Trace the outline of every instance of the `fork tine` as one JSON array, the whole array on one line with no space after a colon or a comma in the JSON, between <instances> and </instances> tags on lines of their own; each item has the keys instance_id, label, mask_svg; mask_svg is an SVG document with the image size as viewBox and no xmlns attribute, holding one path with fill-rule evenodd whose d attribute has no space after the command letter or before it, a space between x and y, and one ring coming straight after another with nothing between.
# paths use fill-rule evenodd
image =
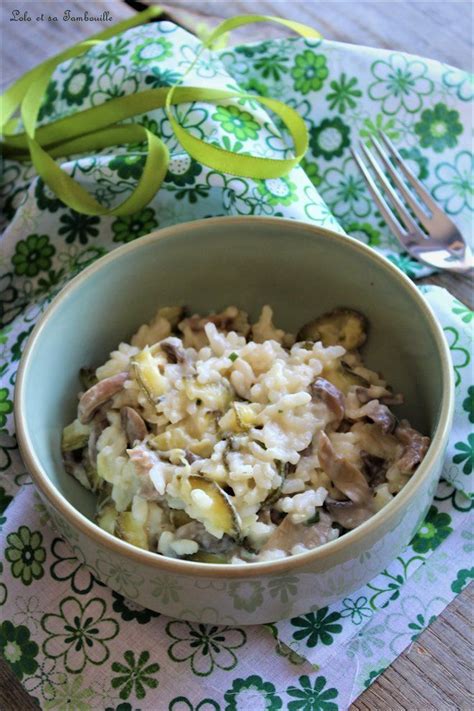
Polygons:
<instances>
[{"instance_id":1,"label":"fork tine","mask_svg":"<svg viewBox=\"0 0 474 711\"><path fill-rule=\"evenodd\" d=\"M428 230L430 226L431 218L423 209L418 201L414 197L410 190L406 186L405 182L402 180L390 161L388 156L376 138L372 136L371 140L377 152L384 164L394 183L423 226Z\"/></svg>"},{"instance_id":2,"label":"fork tine","mask_svg":"<svg viewBox=\"0 0 474 711\"><path fill-rule=\"evenodd\" d=\"M433 215L444 215L443 211L442 211L422 184L414 175L412 171L408 167L391 141L381 130L379 134L385 146L389 151L394 160L418 195Z\"/></svg>"},{"instance_id":3,"label":"fork tine","mask_svg":"<svg viewBox=\"0 0 474 711\"><path fill-rule=\"evenodd\" d=\"M360 141L360 146L365 156L369 162L375 174L385 193L387 194L390 201L396 210L401 221L409 232L415 234L419 233L420 230L410 214L388 181L384 174L382 169L369 149Z\"/></svg>"},{"instance_id":4,"label":"fork tine","mask_svg":"<svg viewBox=\"0 0 474 711\"><path fill-rule=\"evenodd\" d=\"M404 245L405 232L380 192L366 166L361 157L361 155L351 148L351 153L365 180L368 188L382 215L388 226L398 239L403 247Z\"/></svg>"}]
</instances>

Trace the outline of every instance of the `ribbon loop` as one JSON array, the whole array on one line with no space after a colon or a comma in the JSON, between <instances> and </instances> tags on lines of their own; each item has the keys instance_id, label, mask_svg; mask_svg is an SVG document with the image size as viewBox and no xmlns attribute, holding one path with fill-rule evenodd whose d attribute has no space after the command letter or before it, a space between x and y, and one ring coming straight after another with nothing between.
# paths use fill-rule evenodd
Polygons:
<instances>
[{"instance_id":1,"label":"ribbon loop","mask_svg":"<svg viewBox=\"0 0 474 711\"><path fill-rule=\"evenodd\" d=\"M265 179L282 177L298 164L308 148L308 133L303 120L296 111L276 99L241 93L234 91L183 86L179 83L169 88L147 90L131 95L112 99L99 106L88 109L38 128L36 126L41 105L51 76L57 66L63 62L81 55L106 39L159 15L163 11L158 7L153 7L56 55L23 76L6 91L2 98L2 149L6 155L17 160L31 160L38 174L56 195L67 205L79 213L94 215L124 215L139 211L149 203L161 186L167 171L169 160L168 150L163 140L138 124L119 124L124 120L157 108L164 108L176 137L191 157L214 170L255 179ZM294 154L293 158L275 159L241 155L207 143L188 132L175 117L171 107L176 104L195 102L213 103L234 98L254 100L273 111L281 120L292 138ZM104 207L57 164L55 158L76 153L86 153L114 145L120 145L147 141L147 154L142 174L133 192L124 202L113 208ZM268 21L284 25L305 38L320 38L320 33L300 23L270 16L248 15L228 19L221 23L201 46L185 75L189 74L203 52L213 45L220 36L232 30L250 23ZM24 132L15 134L16 120L11 118L20 106Z\"/></svg>"}]
</instances>

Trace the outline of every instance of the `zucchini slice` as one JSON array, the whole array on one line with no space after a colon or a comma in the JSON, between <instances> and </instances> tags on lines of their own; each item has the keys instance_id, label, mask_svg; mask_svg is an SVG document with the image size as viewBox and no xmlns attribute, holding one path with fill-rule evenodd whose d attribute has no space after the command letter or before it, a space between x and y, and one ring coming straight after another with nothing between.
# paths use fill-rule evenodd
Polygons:
<instances>
[{"instance_id":1,"label":"zucchini slice","mask_svg":"<svg viewBox=\"0 0 474 711\"><path fill-rule=\"evenodd\" d=\"M354 372L344 361L340 361L334 368L323 368L322 376L336 387L346 396L350 388L354 386L365 387L369 387L370 383L361 376Z\"/></svg>"},{"instance_id":2,"label":"zucchini slice","mask_svg":"<svg viewBox=\"0 0 474 711\"><path fill-rule=\"evenodd\" d=\"M192 520L188 515L183 509L170 509L169 515L170 521L176 530L177 529L191 522Z\"/></svg>"},{"instance_id":3,"label":"zucchini slice","mask_svg":"<svg viewBox=\"0 0 474 711\"><path fill-rule=\"evenodd\" d=\"M228 382L224 381L201 384L195 378L189 379L185 382L185 392L188 399L192 401L197 401L212 411L218 411L225 412L230 406L234 396L233 390Z\"/></svg>"},{"instance_id":4,"label":"zucchini slice","mask_svg":"<svg viewBox=\"0 0 474 711\"><path fill-rule=\"evenodd\" d=\"M212 553L200 550L196 553L192 555L187 557L186 559L194 562L199 562L215 564L224 564L228 563L228 558L222 554Z\"/></svg>"},{"instance_id":5,"label":"zucchini slice","mask_svg":"<svg viewBox=\"0 0 474 711\"><path fill-rule=\"evenodd\" d=\"M92 368L88 368L84 367L79 370L79 379L82 386L85 391L89 389L98 382L98 380L95 374L95 370Z\"/></svg>"},{"instance_id":6,"label":"zucchini slice","mask_svg":"<svg viewBox=\"0 0 474 711\"><path fill-rule=\"evenodd\" d=\"M146 347L134 357L131 363L133 373L140 387L151 404L155 404L157 399L165 393L168 387L166 380L160 372L156 363L154 360L149 347Z\"/></svg>"},{"instance_id":7,"label":"zucchini slice","mask_svg":"<svg viewBox=\"0 0 474 711\"><path fill-rule=\"evenodd\" d=\"M190 487L189 496L184 497L191 502L186 506L186 510L192 518L201 522L211 534L219 538L226 534L235 539L238 539L240 535L240 518L230 498L216 482L201 476L191 475L183 484L187 483ZM196 505L193 500L192 492L201 490L209 499L207 507Z\"/></svg>"},{"instance_id":8,"label":"zucchini slice","mask_svg":"<svg viewBox=\"0 0 474 711\"><path fill-rule=\"evenodd\" d=\"M136 520L131 512L125 512L118 514L116 525L116 535L120 538L137 547L147 550L149 550L147 533L143 524Z\"/></svg>"},{"instance_id":9,"label":"zucchini slice","mask_svg":"<svg viewBox=\"0 0 474 711\"><path fill-rule=\"evenodd\" d=\"M63 452L72 451L84 448L88 443L89 438L91 431L91 426L87 424L83 424L79 419L75 419L72 423L65 427L63 431L61 443L61 448Z\"/></svg>"},{"instance_id":10,"label":"zucchini slice","mask_svg":"<svg viewBox=\"0 0 474 711\"><path fill-rule=\"evenodd\" d=\"M368 323L366 318L359 312L355 310L347 308L338 308L321 316L306 324L301 328L297 336L298 341L312 340L313 341L321 341L324 347L339 345L343 346L346 350L350 351L360 347L366 341L368 328Z\"/></svg>"},{"instance_id":11,"label":"zucchini slice","mask_svg":"<svg viewBox=\"0 0 474 711\"><path fill-rule=\"evenodd\" d=\"M158 315L168 321L170 325L172 330L176 329L177 325L183 317L184 313L184 308L181 306L170 306L161 308L158 312Z\"/></svg>"},{"instance_id":12,"label":"zucchini slice","mask_svg":"<svg viewBox=\"0 0 474 711\"><path fill-rule=\"evenodd\" d=\"M223 432L242 433L247 431L250 429L257 423L258 415L254 408L249 403L245 402L233 401L232 405L218 422L219 427Z\"/></svg>"},{"instance_id":13,"label":"zucchini slice","mask_svg":"<svg viewBox=\"0 0 474 711\"><path fill-rule=\"evenodd\" d=\"M114 536L118 514L114 503L110 502L110 503L103 505L98 513L97 512L96 518L97 524L103 529Z\"/></svg>"},{"instance_id":14,"label":"zucchini slice","mask_svg":"<svg viewBox=\"0 0 474 711\"><path fill-rule=\"evenodd\" d=\"M281 477L281 481L280 485L269 493L267 497L262 504L262 506L270 506L274 504L280 498L282 491L283 486L287 476L289 468L288 462L278 462L277 464L278 472Z\"/></svg>"},{"instance_id":15,"label":"zucchini slice","mask_svg":"<svg viewBox=\"0 0 474 711\"><path fill-rule=\"evenodd\" d=\"M242 402L236 401L232 403L238 425L240 429L244 431L250 429L257 423L258 415L250 404Z\"/></svg>"}]
</instances>

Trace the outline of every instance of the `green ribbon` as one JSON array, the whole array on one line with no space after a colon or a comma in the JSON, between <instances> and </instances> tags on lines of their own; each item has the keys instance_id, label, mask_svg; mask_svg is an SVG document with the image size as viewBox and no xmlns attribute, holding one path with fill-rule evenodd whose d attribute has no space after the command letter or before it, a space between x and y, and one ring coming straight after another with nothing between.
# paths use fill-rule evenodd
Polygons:
<instances>
[{"instance_id":1,"label":"green ribbon","mask_svg":"<svg viewBox=\"0 0 474 711\"><path fill-rule=\"evenodd\" d=\"M197 161L218 171L255 179L280 178L299 163L308 148L308 134L304 122L295 111L278 100L233 91L182 86L178 84L168 88L147 90L128 96L115 98L99 106L82 111L36 129L37 119L47 86L56 67L64 61L82 55L91 48L115 35L161 14L161 7L151 7L145 11L106 30L58 54L27 73L11 86L1 98L1 130L4 138L2 145L4 155L17 160L31 160L38 174L55 194L67 205L79 213L91 215L126 215L138 211L150 202L161 186L167 171L169 160L168 148L161 139L139 124L119 124L124 120L157 108L164 108L176 136L183 148ZM248 99L261 103L272 111L281 119L292 138L294 146L294 157L287 159L271 159L240 155L216 146L210 145L190 134L173 115L172 105L194 102L213 103L231 98ZM147 141L146 159L142 174L132 194L122 203L111 209L105 208L72 178L56 164L55 158L78 153L88 153L113 145L122 145ZM211 48L221 35L249 23L269 21L279 23L308 38L320 38L320 33L300 23L270 16L248 15L225 20L215 29L204 43L186 73L190 72L205 49ZM16 134L17 119L11 118L19 107L25 132Z\"/></svg>"}]
</instances>

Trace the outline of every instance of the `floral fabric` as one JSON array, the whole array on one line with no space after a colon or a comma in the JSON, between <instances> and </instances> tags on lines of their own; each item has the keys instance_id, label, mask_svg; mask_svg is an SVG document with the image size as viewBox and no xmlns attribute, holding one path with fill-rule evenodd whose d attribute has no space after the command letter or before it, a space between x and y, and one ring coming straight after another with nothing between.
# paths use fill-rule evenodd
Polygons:
<instances>
[{"instance_id":1,"label":"floral fabric","mask_svg":"<svg viewBox=\"0 0 474 711\"><path fill-rule=\"evenodd\" d=\"M428 271L400 251L369 196L348 150L359 140L367 141L383 128L434 196L467 235L473 209L472 162L470 126L473 79L457 69L403 54L302 39L286 39L204 53L186 80L188 84L237 89L281 98L305 117L310 133L310 149L301 166L282 179L255 181L214 172L183 153L162 110L151 111L137 120L165 139L172 157L164 185L152 202L138 214L113 219L81 215L63 205L27 165L5 160L0 191L3 230L0 258L0 523L2 538L0 651L28 691L43 709L129 711L163 708L173 711L234 711L248 709L323 711L343 709L389 665L472 579L474 540L470 525L474 453L474 389L469 380L472 343L472 313L444 290L427 286L422 290L444 329L451 351L456 382L456 414L441 481L427 517L405 552L379 575L376 559L372 562L375 577L368 585L330 608L314 608L295 618L263 627L222 626L172 620L140 606L99 583L52 527L19 457L12 416L15 376L22 350L38 316L64 284L86 266L116 246L174 222L218 215L271 215L303 220L346 232L381 251L412 278ZM39 114L42 123L100 104L114 97L172 84L181 78L194 60L199 41L170 23L160 23L131 30L56 68ZM266 157L285 157L289 150L277 124L252 100L239 99L214 105L180 105L176 110L182 124L193 134L228 149ZM140 176L145 162L142 144L64 160L63 166L107 206L123 199ZM262 599L258 581L237 599L240 608L251 611ZM298 592L291 575L270 592L286 603ZM163 599L173 599L173 586L161 591Z\"/></svg>"}]
</instances>

